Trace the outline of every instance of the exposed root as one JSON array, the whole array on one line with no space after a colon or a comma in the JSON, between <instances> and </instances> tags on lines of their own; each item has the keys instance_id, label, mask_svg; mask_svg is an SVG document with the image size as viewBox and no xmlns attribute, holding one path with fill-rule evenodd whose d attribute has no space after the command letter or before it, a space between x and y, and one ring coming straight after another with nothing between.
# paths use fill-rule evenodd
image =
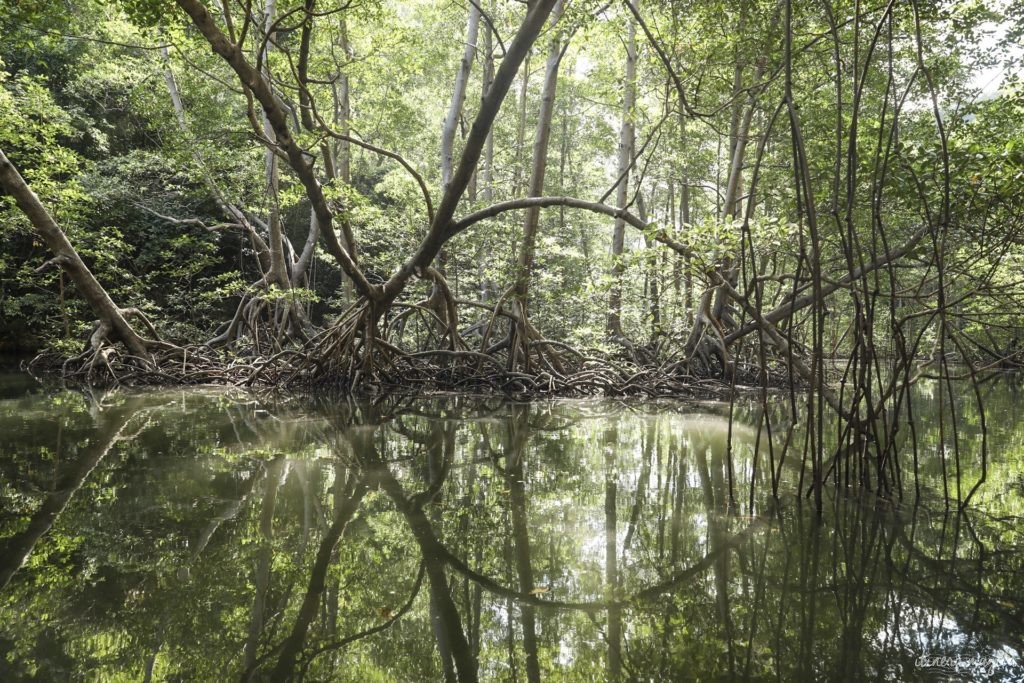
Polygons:
<instances>
[{"instance_id":1,"label":"exposed root","mask_svg":"<svg viewBox=\"0 0 1024 683\"><path fill-rule=\"evenodd\" d=\"M205 343L211 347L237 345L243 343L251 344L253 355L262 355L281 351L290 345L307 341L309 324L301 304L285 296L272 298L266 296L268 289L265 281L258 281L243 295L230 321L224 324L215 336ZM156 335L150 323L149 329Z\"/></svg>"},{"instance_id":2,"label":"exposed root","mask_svg":"<svg viewBox=\"0 0 1024 683\"><path fill-rule=\"evenodd\" d=\"M215 351L206 346L188 346L180 347L168 344L154 345L153 351L147 359L126 352L122 347L105 341L97 348L70 358L51 352L45 352L37 356L24 367L37 378L55 377L72 384L85 384L99 386L125 385L136 386L196 385L203 384L228 385L240 384L255 368L251 362L233 357L229 353Z\"/></svg>"},{"instance_id":3,"label":"exposed root","mask_svg":"<svg viewBox=\"0 0 1024 683\"><path fill-rule=\"evenodd\" d=\"M70 359L42 353L27 366L35 375L56 375L71 383L103 385L226 385L287 392L329 391L361 396L448 391L501 394L519 399L548 396L580 396L707 397L726 393L730 387L712 367L701 367L688 358L662 358L662 347L636 347L632 357L587 355L565 343L544 338L529 321L523 308L504 295L492 306L454 300L442 285L434 288L444 292L444 316L421 304L395 304L396 315L388 320L369 299L358 299L331 325L302 341L285 337L248 346L177 346L158 339L147 340L148 357L130 354L108 337L110 330L98 323L86 350ZM460 334L455 325L457 304L486 309L488 316ZM736 384L758 385L764 375L753 364L736 362L734 380ZM769 381L782 385L788 374L779 371ZM155 330L137 311L127 312L141 319L155 338ZM244 303L235 318L247 319ZM247 301L255 308L263 305L254 296ZM251 337L258 338L257 330L250 330Z\"/></svg>"}]
</instances>

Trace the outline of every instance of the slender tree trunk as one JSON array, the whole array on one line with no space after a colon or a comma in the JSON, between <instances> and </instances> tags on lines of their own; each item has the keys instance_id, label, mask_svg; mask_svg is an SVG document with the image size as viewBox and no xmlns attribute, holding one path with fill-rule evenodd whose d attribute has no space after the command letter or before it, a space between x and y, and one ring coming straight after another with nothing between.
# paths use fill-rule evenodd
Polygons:
<instances>
[{"instance_id":1,"label":"slender tree trunk","mask_svg":"<svg viewBox=\"0 0 1024 683\"><path fill-rule=\"evenodd\" d=\"M540 106L533 148L533 156L531 174L528 189L528 197L543 197L548 152L559 68L562 54L560 37L555 31L550 42ZM525 212L522 240L518 258L515 285L515 297L517 301L520 316L525 316L527 308L530 279L535 253L536 234L539 221L540 207L530 207ZM556 26L561 17L563 9L563 0L558 0L552 12L548 27Z\"/></svg>"},{"instance_id":2,"label":"slender tree trunk","mask_svg":"<svg viewBox=\"0 0 1024 683\"><path fill-rule=\"evenodd\" d=\"M324 161L324 172L328 182L340 181L342 188L351 185L351 146L347 139L340 139L335 147L325 141L320 144L321 154ZM344 66L335 61L336 69L332 85L333 105L333 128L346 138L351 134L351 112L349 78ZM315 247L320 235L320 226L315 207L311 203L307 239L301 254L292 268L292 281L295 286L305 278L315 256ZM347 213L339 216L341 246L354 258L358 257L358 248L352 236L352 229ZM346 63L353 58L348 40L347 22L343 15L338 21L337 44ZM353 279L343 274L344 301L350 301L354 298ZM316 130L311 115L308 130Z\"/></svg>"},{"instance_id":3,"label":"slender tree trunk","mask_svg":"<svg viewBox=\"0 0 1024 683\"><path fill-rule=\"evenodd\" d=\"M490 205L494 199L494 177L493 173L494 147L493 131L489 131L484 146L482 167L480 171L483 200ZM481 103L489 90L494 80L494 70L493 37L491 28L488 23L484 28L484 58L481 94ZM476 253L478 289L478 298L481 303L487 303L491 286L486 269L486 245L482 243ZM493 1L490 6L493 10Z\"/></svg>"},{"instance_id":4,"label":"slender tree trunk","mask_svg":"<svg viewBox=\"0 0 1024 683\"><path fill-rule=\"evenodd\" d=\"M733 91L734 105L730 131L729 161L724 196L719 206L719 218L724 222L734 219L740 214L742 206L742 179L746 161L746 154L753 117L757 107L759 89L766 73L767 60L764 55L758 56L752 85L746 89L746 97L742 98L744 58L737 52L734 73ZM693 312L694 324L686 344L687 353L694 354L709 325L717 329L712 337L719 340L724 374L729 364L727 345L721 337L736 323L729 315L730 297L725 287L715 287L711 306L700 305L699 310ZM738 276L736 265L727 257L720 265L719 271L725 281L734 286ZM746 24L748 8L746 4L741 4L739 27L741 31ZM777 3L769 35L774 35L778 27L779 7ZM748 200L748 208L752 208L754 200L751 196Z\"/></svg>"},{"instance_id":5,"label":"slender tree trunk","mask_svg":"<svg viewBox=\"0 0 1024 683\"><path fill-rule=\"evenodd\" d=\"M622 113L618 150L617 177L620 178L616 193L616 206L621 209L625 209L628 203L629 179L629 170L633 156L635 132L634 114L636 93L636 72L637 50L635 21L629 20L627 25L626 48L626 60L624 73ZM607 334L614 338L624 338L621 319L622 309L622 280L625 269L623 261L625 225L623 218L616 218L614 223L611 252L612 257L611 280L611 288L609 294L606 327ZM628 0L633 7L637 7L637 0Z\"/></svg>"},{"instance_id":6,"label":"slender tree trunk","mask_svg":"<svg viewBox=\"0 0 1024 683\"><path fill-rule=\"evenodd\" d=\"M269 146L265 152L265 182L267 190L267 197L270 204L268 219L269 235L270 263L269 282L285 289L290 289L290 280L284 254L283 231L281 221L279 191L279 173L277 156ZM269 62L271 49L274 41L273 26L275 11L275 0L267 0L264 21L264 29L267 35L266 52L263 56L263 67L262 74L268 84L272 83ZM264 135L272 142L276 141L274 129L270 122L268 113L264 112L263 121Z\"/></svg>"},{"instance_id":7,"label":"slender tree trunk","mask_svg":"<svg viewBox=\"0 0 1024 683\"><path fill-rule=\"evenodd\" d=\"M344 69L339 69L338 88L338 103L335 123L340 133L346 136L351 135L351 96L349 76ZM351 144L343 138L340 142L337 154L337 176L345 184L351 183ZM346 20L343 15L339 21L338 38L338 46L341 50L346 60L351 60L354 56L349 42L347 24Z\"/></svg>"},{"instance_id":8,"label":"slender tree trunk","mask_svg":"<svg viewBox=\"0 0 1024 683\"><path fill-rule=\"evenodd\" d=\"M415 252L392 276L384 286L375 311L379 317L404 288L413 274L429 266L445 244L457 232L452 219L481 156L483 148L496 116L517 72L553 8L555 0L536 0L529 9L513 40L508 43L505 56L495 74L494 82L483 100L479 111L470 129L458 166L453 173L452 178L436 208L428 233Z\"/></svg>"},{"instance_id":9,"label":"slender tree trunk","mask_svg":"<svg viewBox=\"0 0 1024 683\"><path fill-rule=\"evenodd\" d=\"M324 161L324 172L328 183L340 181L342 188L351 184L351 144L344 138L334 146L325 141L320 144L321 155ZM333 105L333 127L344 137L351 135L350 120L350 95L348 75L342 66L335 61L336 69L332 85ZM297 286L304 281L315 256L315 247L320 235L320 225L315 207L311 204L307 238L302 251L292 268L292 285ZM347 214L339 216L341 246L354 258L358 258L357 246L352 237L352 228ZM338 22L337 45L347 63L352 57L348 41L347 22L343 15ZM352 278L342 274L344 301L351 301L354 297ZM310 113L304 126L311 131L317 129ZM312 2L307 0L307 7ZM303 109L304 116L308 110Z\"/></svg>"},{"instance_id":10,"label":"slender tree trunk","mask_svg":"<svg viewBox=\"0 0 1024 683\"><path fill-rule=\"evenodd\" d=\"M691 265L689 257L680 254L677 261L682 260L682 266L685 270L684 275L684 307L687 312L687 321L692 324L694 320L693 315L694 304L693 297L694 284ZM680 188L680 215L681 229L686 231L691 224L690 187L684 174Z\"/></svg>"},{"instance_id":11,"label":"slender tree trunk","mask_svg":"<svg viewBox=\"0 0 1024 683\"><path fill-rule=\"evenodd\" d=\"M463 110L471 71L477 47L480 17L480 11L476 3L471 3L468 16L464 49L455 80L452 96L442 129L441 144L441 164L442 190L446 189L452 177L454 160L454 142ZM448 311L439 283L435 282L428 304L435 309L439 320L444 320L449 327L454 326L455 321L449 320ZM443 276L446 272L448 259L447 250L442 247L438 258L437 269ZM475 179L476 175L475 170L467 182L471 198L475 191ZM438 336L444 335L443 330L437 329ZM454 336L454 330L449 331Z\"/></svg>"},{"instance_id":12,"label":"slender tree trunk","mask_svg":"<svg viewBox=\"0 0 1024 683\"><path fill-rule=\"evenodd\" d=\"M239 224L246 233L257 256L257 263L263 276L267 275L271 265L269 247L265 240L261 237L241 210L227 201L222 191L213 178L196 148L192 146L192 155L195 162L202 170L203 181L221 212L226 218ZM186 138L186 143L190 143L192 138L191 129L188 123L181 95L171 66L169 50L164 46L161 50L165 65L164 75L172 105L179 128Z\"/></svg>"},{"instance_id":13,"label":"slender tree trunk","mask_svg":"<svg viewBox=\"0 0 1024 683\"><path fill-rule=\"evenodd\" d=\"M645 270L648 283L649 309L649 315L651 327L651 342L656 343L662 325L660 299L659 272L657 261L658 254L655 248L656 243L650 236L645 234L644 237L645 247L648 251ZM642 193L637 196L637 204L638 216L645 224L649 221Z\"/></svg>"},{"instance_id":14,"label":"slender tree trunk","mask_svg":"<svg viewBox=\"0 0 1024 683\"><path fill-rule=\"evenodd\" d=\"M299 99L301 123L305 130L312 131L316 128L313 113L314 104L309 88L308 70L316 0L304 0L304 9L305 17L302 25L297 69L297 79L299 83ZM319 237L319 226L314 209L311 204L308 225L307 238L302 250L291 267L291 286L300 287L308 282L307 272L313 260L315 245ZM331 145L326 141L322 141L320 147L326 176L329 183L335 176L335 165Z\"/></svg>"},{"instance_id":15,"label":"slender tree trunk","mask_svg":"<svg viewBox=\"0 0 1024 683\"><path fill-rule=\"evenodd\" d=\"M672 268L672 289L671 324L674 325L677 321L678 313L682 307L682 263L679 255L673 254L670 257ZM670 177L668 181L668 213L672 234L677 237L680 232L676 203L675 186L675 179Z\"/></svg>"},{"instance_id":16,"label":"slender tree trunk","mask_svg":"<svg viewBox=\"0 0 1024 683\"><path fill-rule=\"evenodd\" d=\"M466 95L469 78L477 46L477 41L480 17L480 12L476 3L471 3L467 25L464 51L456 77L452 96L442 129L441 150L441 165L442 187L447 186L451 179L454 161L454 142Z\"/></svg>"},{"instance_id":17,"label":"slender tree trunk","mask_svg":"<svg viewBox=\"0 0 1024 683\"><path fill-rule=\"evenodd\" d=\"M527 116L528 91L530 72L530 54L527 53L522 71L519 96L514 169L513 171L512 196L518 198L522 187L522 171L524 166L526 121Z\"/></svg>"},{"instance_id":18,"label":"slender tree trunk","mask_svg":"<svg viewBox=\"0 0 1024 683\"><path fill-rule=\"evenodd\" d=\"M689 257L677 254L674 260L677 287L681 274L683 282L683 308L686 312L686 323L694 324L693 277ZM690 188L688 175L685 164L681 164L680 173L679 196L679 220L678 227L673 220L673 225L677 227L677 234L689 230L692 223L690 197ZM687 149L687 121L681 105L678 120L681 149Z\"/></svg>"}]
</instances>

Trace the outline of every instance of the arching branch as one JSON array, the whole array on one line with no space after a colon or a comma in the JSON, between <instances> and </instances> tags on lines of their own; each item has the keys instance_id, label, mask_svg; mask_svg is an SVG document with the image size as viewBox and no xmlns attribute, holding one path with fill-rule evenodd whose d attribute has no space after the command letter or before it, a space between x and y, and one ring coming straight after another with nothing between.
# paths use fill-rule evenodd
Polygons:
<instances>
[{"instance_id":1,"label":"arching branch","mask_svg":"<svg viewBox=\"0 0 1024 683\"><path fill-rule=\"evenodd\" d=\"M424 200L428 222L432 222L434 218L434 209L430 194L424 179L403 156L395 152L377 146L349 135L338 133L332 130L317 112L316 117L319 123L320 129L325 135L338 140L350 143L367 150L396 161L411 175L419 187Z\"/></svg>"},{"instance_id":2,"label":"arching branch","mask_svg":"<svg viewBox=\"0 0 1024 683\"><path fill-rule=\"evenodd\" d=\"M537 0L530 7L495 75L494 81L483 99L464 146L462 155L450 181L445 190L427 234L416 251L384 285L383 300L388 303L394 300L404 288L410 277L418 270L430 265L441 250L448 238L451 221L478 163L491 128L514 78L531 47L535 41L553 8L556 0Z\"/></svg>"}]
</instances>

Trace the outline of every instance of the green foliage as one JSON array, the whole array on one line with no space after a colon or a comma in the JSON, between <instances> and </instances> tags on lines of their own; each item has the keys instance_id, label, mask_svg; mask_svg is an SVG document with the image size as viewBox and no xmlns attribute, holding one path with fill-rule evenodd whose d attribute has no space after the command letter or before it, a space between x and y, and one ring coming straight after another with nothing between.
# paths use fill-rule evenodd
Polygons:
<instances>
[{"instance_id":1,"label":"green foliage","mask_svg":"<svg viewBox=\"0 0 1024 683\"><path fill-rule=\"evenodd\" d=\"M263 235L272 200L266 190L261 110L239 86L237 76L197 33L186 15L168 0L85 1L66 12L44 2L20 3L2 22L6 38L0 53L0 141L120 304L140 306L178 338L199 341L231 315L239 295L262 275L247 235L225 225L223 202L243 210ZM963 309L982 316L1018 309L1024 300L1008 279L1017 262L1021 188L1020 87L1011 77L997 96L977 99L971 72L1003 66L1012 75L1013 52L985 49L986 40L1008 49L1017 34L1012 8L974 2L920 5L923 71L918 61L914 7L868 8L859 22L843 21L857 6L794 6L792 87L811 180L826 277L833 278L942 215L946 177L931 101L934 93L943 112L949 152L951 268L971 268L971 244L1010 245L994 268L1005 296L974 300ZM764 302L778 301L788 292L787 275L808 276L808 224L798 216L791 129L784 109L782 17L778 3L760 0L735 6L655 3L640 9L662 53L638 29L637 102L630 116L639 152L627 181L632 212L642 196L651 229L626 232L623 317L627 336L642 342L653 334L653 310L675 344L685 339L692 314L687 308L710 283L706 274L726 259L743 260L747 283L762 277ZM307 91L324 123L401 155L424 179L435 204L441 194L438 140L462 50L463 36L468 8L442 3L329 2L311 20ZM337 219L351 225L361 262L373 282L385 280L415 251L428 225L420 188L398 163L301 125L296 74L304 5L285 0L276 9L285 18L266 59L278 91L288 107L292 132L307 152ZM632 19L624 6L572 1L556 31L568 42L560 67L546 168L545 194L613 201L624 60L622 37ZM547 208L541 214L529 302L530 318L543 334L578 344L601 346L612 262L608 252L613 219L577 210ZM0 259L4 282L0 310L8 338L50 341L81 332L89 316L70 291L62 299L58 273L32 273L45 256L22 218L1 197L5 243ZM543 77L546 31L494 121L490 168L481 166L456 215L526 194ZM474 226L445 245L445 272L456 298L493 301L514 282L524 217L511 211ZM521 2L487 6L455 145L460 152L482 95L485 35L491 24L507 42L523 16ZM337 264L317 251L304 298L317 325L349 303ZM304 189L282 159L278 201L286 235L297 252L308 236L310 204ZM897 292L927 277L929 241L923 241L885 287ZM751 217L729 221L723 202L737 135L746 137L735 215ZM258 6L240 48L253 64L264 44ZM697 255L683 262L649 239L660 228ZM182 129L166 88L168 72L175 78L184 107ZM689 110L683 109L661 58L666 58L682 81ZM210 7L223 32L242 29L241 5L229 30L220 7ZM850 339L842 324L828 331L838 353ZM347 183L325 175L344 158L351 173ZM981 269L964 279L963 293L987 280ZM965 335L984 336L982 322L964 321ZM837 322L851 319L853 307L836 301ZM469 326L484 317L483 309L459 311ZM1017 335L1015 324L995 335L1001 346ZM854 87L857 91L856 140L852 147ZM343 88L347 87L348 119L341 121ZM495 38L491 57L500 65L501 47ZM415 300L427 285L418 284L407 295Z\"/></svg>"}]
</instances>

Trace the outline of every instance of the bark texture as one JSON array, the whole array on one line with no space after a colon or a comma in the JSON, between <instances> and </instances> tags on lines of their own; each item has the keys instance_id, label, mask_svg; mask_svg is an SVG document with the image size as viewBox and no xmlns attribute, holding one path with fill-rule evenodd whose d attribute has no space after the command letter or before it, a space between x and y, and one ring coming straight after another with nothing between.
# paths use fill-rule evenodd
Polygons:
<instances>
[{"instance_id":1,"label":"bark texture","mask_svg":"<svg viewBox=\"0 0 1024 683\"><path fill-rule=\"evenodd\" d=\"M0 185L6 193L12 196L21 211L25 214L49 249L55 255L54 262L66 272L100 321L101 329L124 343L133 354L142 358L148 356L147 344L127 320L124 311L118 307L81 258L61 228L57 225L36 194L30 189L22 176L0 149ZM93 340L102 341L102 335Z\"/></svg>"},{"instance_id":2,"label":"bark texture","mask_svg":"<svg viewBox=\"0 0 1024 683\"><path fill-rule=\"evenodd\" d=\"M630 21L627 25L626 46L626 59L624 71L622 113L618 149L617 175L619 182L616 191L616 206L623 211L628 206L629 178L635 141L635 131L634 114L636 94L636 73L637 47L634 22ZM609 294L606 326L608 335L615 338L623 338L621 315L622 305L622 279L625 269L622 259L624 251L625 222L620 218L616 218L614 225L611 249L612 260L611 275L612 280ZM628 0L628 4L635 10L637 5L636 0Z\"/></svg>"}]
</instances>

